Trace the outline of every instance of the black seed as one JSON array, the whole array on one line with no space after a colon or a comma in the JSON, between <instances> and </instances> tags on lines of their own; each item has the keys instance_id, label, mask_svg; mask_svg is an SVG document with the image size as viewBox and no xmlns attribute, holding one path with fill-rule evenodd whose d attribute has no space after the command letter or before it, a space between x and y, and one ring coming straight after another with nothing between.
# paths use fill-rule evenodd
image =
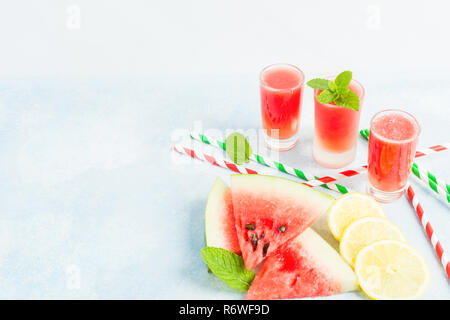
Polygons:
<instances>
[{"instance_id":1,"label":"black seed","mask_svg":"<svg viewBox=\"0 0 450 320\"><path fill-rule=\"evenodd\" d=\"M244 227L248 230L254 230L255 229L255 225L251 223L249 223Z\"/></svg>"},{"instance_id":2,"label":"black seed","mask_svg":"<svg viewBox=\"0 0 450 320\"><path fill-rule=\"evenodd\" d=\"M266 256L269 245L269 243L267 242L265 242L263 248L263 257L264 257Z\"/></svg>"},{"instance_id":3,"label":"black seed","mask_svg":"<svg viewBox=\"0 0 450 320\"><path fill-rule=\"evenodd\" d=\"M253 251L255 251L258 244L258 236L256 234L252 234L251 239L250 239L253 246Z\"/></svg>"},{"instance_id":4,"label":"black seed","mask_svg":"<svg viewBox=\"0 0 450 320\"><path fill-rule=\"evenodd\" d=\"M279 227L278 230L279 232L284 233L286 230L287 229L285 225L283 225Z\"/></svg>"},{"instance_id":5,"label":"black seed","mask_svg":"<svg viewBox=\"0 0 450 320\"><path fill-rule=\"evenodd\" d=\"M264 239L265 235L264 232L262 235L261 233L260 239Z\"/></svg>"}]
</instances>

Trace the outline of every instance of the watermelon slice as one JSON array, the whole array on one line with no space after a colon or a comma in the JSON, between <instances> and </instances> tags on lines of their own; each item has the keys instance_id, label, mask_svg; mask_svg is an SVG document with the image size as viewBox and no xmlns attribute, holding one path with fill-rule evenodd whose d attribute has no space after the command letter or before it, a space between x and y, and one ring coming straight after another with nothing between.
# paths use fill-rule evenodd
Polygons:
<instances>
[{"instance_id":1,"label":"watermelon slice","mask_svg":"<svg viewBox=\"0 0 450 320\"><path fill-rule=\"evenodd\" d=\"M219 178L217 178L210 191L206 207L205 216L205 227L206 245L208 246L222 248L237 254L241 254L239 245L235 229L235 221L233 212L233 208L230 188Z\"/></svg>"},{"instance_id":2,"label":"watermelon slice","mask_svg":"<svg viewBox=\"0 0 450 320\"><path fill-rule=\"evenodd\" d=\"M309 228L290 242L284 246L277 252L266 260L260 272L255 278L246 296L246 299L272 299L297 298L323 296L327 296L357 289L357 282L356 277L353 271L332 247L315 232Z\"/></svg>"},{"instance_id":3,"label":"watermelon slice","mask_svg":"<svg viewBox=\"0 0 450 320\"><path fill-rule=\"evenodd\" d=\"M231 175L231 188L235 219L236 231L246 268L251 270L285 243L298 235L314 223L330 206L333 198L326 194L313 189L297 182L279 177L259 175L242 175Z\"/></svg>"}]
</instances>

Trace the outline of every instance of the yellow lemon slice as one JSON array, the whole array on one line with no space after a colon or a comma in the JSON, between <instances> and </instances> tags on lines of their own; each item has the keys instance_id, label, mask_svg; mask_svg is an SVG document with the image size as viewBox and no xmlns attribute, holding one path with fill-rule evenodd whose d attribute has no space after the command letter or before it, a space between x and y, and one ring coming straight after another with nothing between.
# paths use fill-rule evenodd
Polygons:
<instances>
[{"instance_id":1,"label":"yellow lemon slice","mask_svg":"<svg viewBox=\"0 0 450 320\"><path fill-rule=\"evenodd\" d=\"M355 261L355 271L361 287L364 292L372 299L418 299L423 295L428 287L430 280L430 273L427 264L418 251L404 242L393 240L383 240L374 243L362 249L358 254Z\"/></svg>"},{"instance_id":2,"label":"yellow lemon slice","mask_svg":"<svg viewBox=\"0 0 450 320\"><path fill-rule=\"evenodd\" d=\"M350 192L336 199L332 204L328 211L328 224L331 232L337 240L340 240L345 229L348 226L355 221L367 217L374 217L385 218L385 213L383 207L372 197L365 194L354 192Z\"/></svg>"},{"instance_id":3,"label":"yellow lemon slice","mask_svg":"<svg viewBox=\"0 0 450 320\"><path fill-rule=\"evenodd\" d=\"M340 245L340 252L343 258L352 266L354 266L355 259L360 250L369 245L377 241L384 240L390 240L405 241L405 238L399 228L387 220L382 218L370 217L357 220L348 226L343 233Z\"/></svg>"}]
</instances>

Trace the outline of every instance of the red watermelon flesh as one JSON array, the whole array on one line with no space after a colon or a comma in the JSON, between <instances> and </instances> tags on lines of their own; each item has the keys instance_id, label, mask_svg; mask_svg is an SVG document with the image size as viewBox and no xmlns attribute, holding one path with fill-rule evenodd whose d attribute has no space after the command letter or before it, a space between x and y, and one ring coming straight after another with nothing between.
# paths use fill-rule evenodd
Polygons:
<instances>
[{"instance_id":1,"label":"red watermelon flesh","mask_svg":"<svg viewBox=\"0 0 450 320\"><path fill-rule=\"evenodd\" d=\"M357 289L357 282L356 277L352 270L332 247L310 228L284 246L277 252L266 260L261 270L254 280L247 294L246 299L256 300L265 299L302 298L306 297L327 296Z\"/></svg>"},{"instance_id":2,"label":"red watermelon flesh","mask_svg":"<svg viewBox=\"0 0 450 320\"><path fill-rule=\"evenodd\" d=\"M259 175L231 175L231 188L236 230L246 268L250 270L254 268L267 257L277 250L283 244L292 239L314 223L329 207L333 198L328 195L294 181L278 177Z\"/></svg>"},{"instance_id":3,"label":"red watermelon flesh","mask_svg":"<svg viewBox=\"0 0 450 320\"><path fill-rule=\"evenodd\" d=\"M205 226L206 246L219 247L240 255L241 252L235 229L235 222L230 188L219 178L217 178L210 191L205 212Z\"/></svg>"}]
</instances>

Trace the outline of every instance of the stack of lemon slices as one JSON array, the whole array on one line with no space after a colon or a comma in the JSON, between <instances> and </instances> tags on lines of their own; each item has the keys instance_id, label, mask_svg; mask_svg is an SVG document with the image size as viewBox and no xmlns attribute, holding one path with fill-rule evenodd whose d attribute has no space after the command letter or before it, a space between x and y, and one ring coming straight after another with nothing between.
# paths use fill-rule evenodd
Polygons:
<instances>
[{"instance_id":1,"label":"stack of lemon slices","mask_svg":"<svg viewBox=\"0 0 450 320\"><path fill-rule=\"evenodd\" d=\"M405 238L399 228L387 220L383 208L375 199L365 194L352 192L344 195L335 200L329 210L328 217L328 222L331 232L340 243L340 252L342 256L354 269L362 289L371 299L418 299L424 294L429 284L430 274L427 264L417 250L407 244Z\"/></svg>"}]
</instances>

